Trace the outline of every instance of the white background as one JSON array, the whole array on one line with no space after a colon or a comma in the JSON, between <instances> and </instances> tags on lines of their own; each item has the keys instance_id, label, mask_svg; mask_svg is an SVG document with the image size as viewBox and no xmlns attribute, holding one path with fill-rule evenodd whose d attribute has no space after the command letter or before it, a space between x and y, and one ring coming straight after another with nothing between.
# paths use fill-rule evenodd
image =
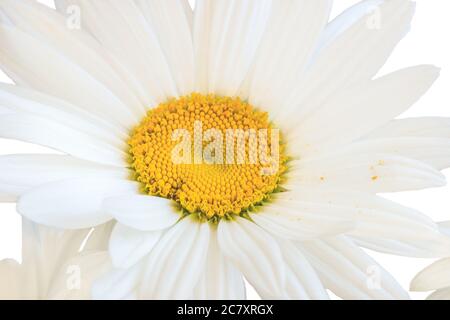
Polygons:
<instances>
[{"instance_id":1,"label":"white background","mask_svg":"<svg viewBox=\"0 0 450 320\"><path fill-rule=\"evenodd\" d=\"M386 65L381 72L383 74L404 67L420 64L433 64L442 68L441 77L429 93L408 111L404 116L412 117L417 116L439 116L450 117L450 47L448 33L450 29L450 20L448 16L450 9L450 0L418 0L416 14L410 34L402 41ZM390 195L389 198L422 211L437 221L450 220L450 199L449 195L450 187ZM14 258L20 260L21 232L19 215L15 212L15 204L0 204L0 259L7 258ZM404 287L408 288L410 281L416 273L431 262L430 260L405 258L370 252L383 266L389 270ZM14 141L0 139L0 154L46 152L53 152L40 147ZM333 11L333 17L346 8L358 2L358 0L335 0ZM411 293L412 298L421 299L425 297L425 293ZM8 78L0 73L0 81L9 82ZM250 289L249 298L256 298L256 294ZM41 2L51 5L53 0L41 0ZM450 171L446 171L446 175L450 178Z\"/></svg>"}]
</instances>

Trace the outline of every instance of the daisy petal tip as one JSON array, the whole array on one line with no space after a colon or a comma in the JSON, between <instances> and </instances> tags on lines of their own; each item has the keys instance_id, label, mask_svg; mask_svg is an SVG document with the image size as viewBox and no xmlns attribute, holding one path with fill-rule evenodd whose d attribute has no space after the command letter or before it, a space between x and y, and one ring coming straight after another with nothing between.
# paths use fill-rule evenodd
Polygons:
<instances>
[{"instance_id":1,"label":"daisy petal tip","mask_svg":"<svg viewBox=\"0 0 450 320\"><path fill-rule=\"evenodd\" d=\"M428 65L423 65L423 67L428 73L429 71L430 78L434 79L436 80L440 75L442 71L442 68L438 66L430 64L426 64Z\"/></svg>"},{"instance_id":2,"label":"daisy petal tip","mask_svg":"<svg viewBox=\"0 0 450 320\"><path fill-rule=\"evenodd\" d=\"M414 280L411 281L409 290L413 292L423 292L433 290L429 288L428 289L425 281L423 281L423 273L421 272L412 279Z\"/></svg>"},{"instance_id":3,"label":"daisy petal tip","mask_svg":"<svg viewBox=\"0 0 450 320\"><path fill-rule=\"evenodd\" d=\"M411 282L410 287L412 291L418 291L422 292L426 291L439 290L450 286L450 277L448 277L448 271L450 264L450 258L445 258L435 262L418 273Z\"/></svg>"}]
</instances>

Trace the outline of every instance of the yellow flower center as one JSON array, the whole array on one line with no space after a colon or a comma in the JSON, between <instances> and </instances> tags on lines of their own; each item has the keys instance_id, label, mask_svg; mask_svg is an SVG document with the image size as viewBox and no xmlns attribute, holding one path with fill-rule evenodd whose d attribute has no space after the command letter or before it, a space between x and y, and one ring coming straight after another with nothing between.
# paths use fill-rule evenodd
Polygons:
<instances>
[{"instance_id":1,"label":"yellow flower center","mask_svg":"<svg viewBox=\"0 0 450 320\"><path fill-rule=\"evenodd\" d=\"M237 98L223 97L212 95L193 94L163 103L149 112L139 125L135 127L128 142L131 159L131 167L135 173L135 179L142 184L145 193L175 200L188 214L198 214L202 220L219 219L225 217L229 218L233 214L242 215L260 205L278 188L285 170L286 158L283 154L283 148L277 135L278 131L269 122L267 113L258 111L249 104Z\"/></svg>"}]
</instances>

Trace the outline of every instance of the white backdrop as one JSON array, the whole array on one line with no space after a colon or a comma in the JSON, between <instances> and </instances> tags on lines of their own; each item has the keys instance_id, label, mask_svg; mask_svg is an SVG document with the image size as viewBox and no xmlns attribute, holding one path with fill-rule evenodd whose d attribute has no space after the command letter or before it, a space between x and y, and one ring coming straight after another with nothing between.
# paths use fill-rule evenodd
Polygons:
<instances>
[{"instance_id":1,"label":"white backdrop","mask_svg":"<svg viewBox=\"0 0 450 320\"><path fill-rule=\"evenodd\" d=\"M450 117L450 43L448 35L450 28L450 20L447 15L450 10L450 0L417 0L417 11L410 34L403 40L381 72L383 74L408 66L420 64L433 64L442 68L441 77L428 94L423 98L406 113L401 117L430 116L437 116ZM450 220L450 187L389 195L389 198L422 211L437 221ZM4 258L14 258L20 260L21 233L20 224L20 216L16 213L14 204L0 204L0 260ZM392 273L406 289L410 281L416 273L431 262L430 260L405 258L370 252L384 267ZM15 141L0 139L0 154L23 153L54 153L53 151L43 148ZM358 2L358 0L334 0L333 17L346 8ZM412 298L421 299L425 297L425 293L411 293ZM10 82L8 78L0 72L0 82ZM249 287L249 298L258 298L253 290ZM53 0L38 0L48 5L52 5ZM444 173L450 178L450 169Z\"/></svg>"}]
</instances>

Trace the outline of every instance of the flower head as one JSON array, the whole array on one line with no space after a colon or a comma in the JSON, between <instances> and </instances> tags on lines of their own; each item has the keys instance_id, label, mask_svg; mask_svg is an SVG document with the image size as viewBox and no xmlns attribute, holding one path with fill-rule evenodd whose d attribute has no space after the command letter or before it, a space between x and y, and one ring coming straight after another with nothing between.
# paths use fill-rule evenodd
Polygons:
<instances>
[{"instance_id":1,"label":"flower head","mask_svg":"<svg viewBox=\"0 0 450 320\"><path fill-rule=\"evenodd\" d=\"M327 288L344 299L401 299L409 297L396 281L359 247L401 255L442 256L449 252L450 240L440 233L438 226L425 215L382 198L376 194L443 186L446 178L438 171L450 166L450 120L430 118L393 120L418 100L438 77L439 69L428 65L412 67L377 78L376 74L409 28L415 6L408 0L363 1L329 23L330 0L199 0L193 13L186 0L156 0L55 0L59 13L31 1L0 0L0 7L4 13L0 31L0 64L17 85L1 85L0 136L40 144L61 151L66 155L13 155L0 158L0 198L17 202L18 212L37 223L67 229L89 228L116 220L108 245L113 267L97 278L91 290L94 298L245 299L244 276L263 298L328 299ZM378 276L368 281L370 269ZM79 14L80 24L73 23Z\"/></svg>"}]
</instances>

